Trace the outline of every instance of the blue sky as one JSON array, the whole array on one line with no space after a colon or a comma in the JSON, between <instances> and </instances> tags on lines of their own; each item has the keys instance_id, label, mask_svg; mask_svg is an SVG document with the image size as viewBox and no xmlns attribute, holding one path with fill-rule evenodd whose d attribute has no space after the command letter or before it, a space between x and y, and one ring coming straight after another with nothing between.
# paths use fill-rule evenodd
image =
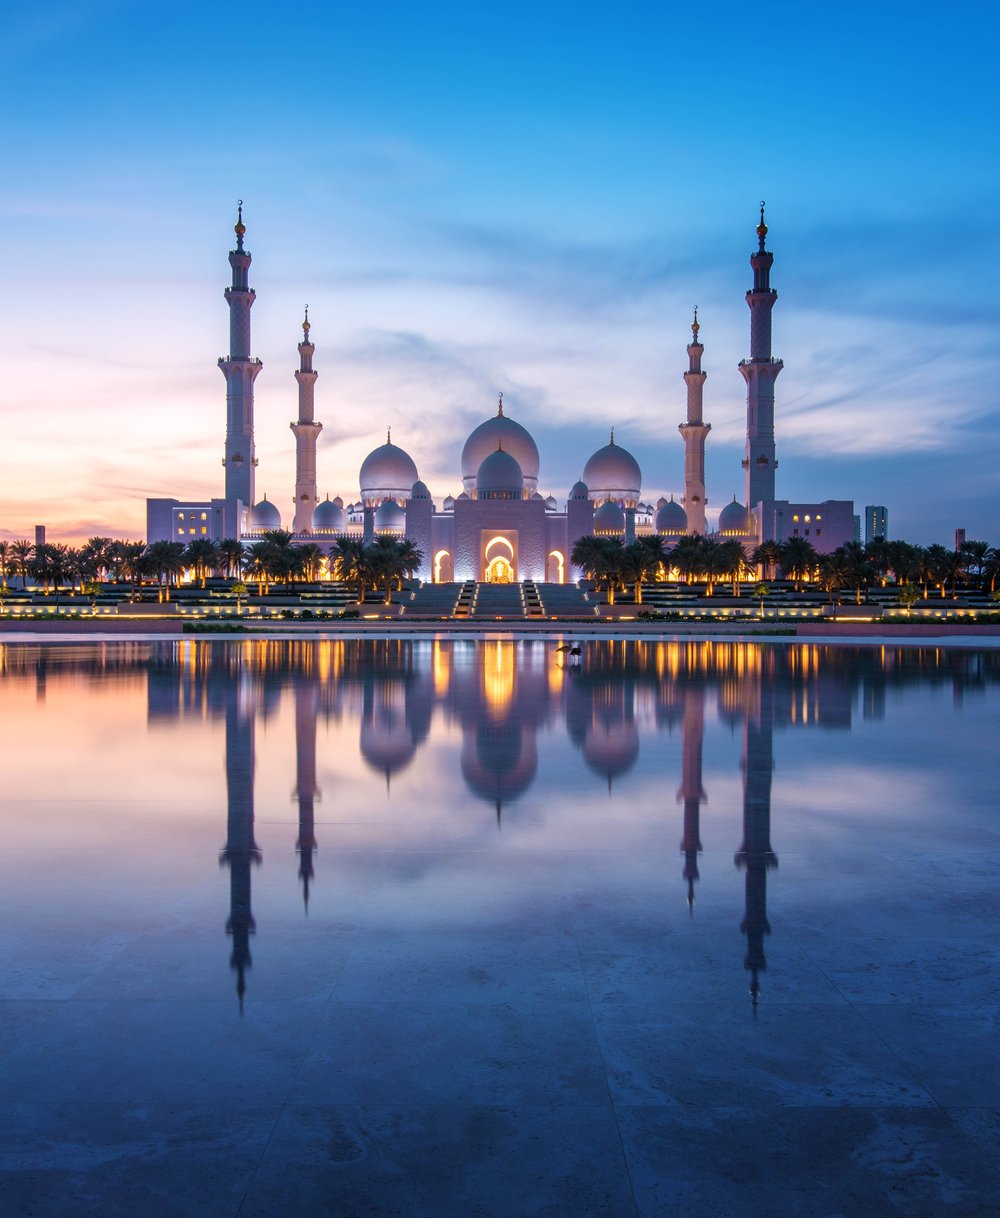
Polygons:
<instances>
[{"instance_id":1,"label":"blue sky","mask_svg":"<svg viewBox=\"0 0 1000 1218\"><path fill-rule=\"evenodd\" d=\"M778 494L791 499L846 498L889 505L891 532L920 541L950 541L955 527L1000 542L997 345L996 21L987 5L835 4L581 6L577 5L334 4L319 10L258 4L43 4L0 18L0 247L2 251L0 535L23 535L41 521L57 536L141 535L146 494L221 494L224 384L214 364L228 341L224 288L235 198L244 198L256 304L258 490L289 511L293 484L294 350L303 303L309 301L317 346L320 492L356 497L358 464L390 424L438 498L457 490L460 443L504 391L507 411L534 432L542 454L541 487L561 499L612 425L643 466L643 497L682 492L685 347L692 304L700 305L705 356L709 512L741 492L744 386L736 366L747 351L749 264L758 199L766 198L775 264L774 352L787 365L777 384Z\"/></svg>"}]
</instances>

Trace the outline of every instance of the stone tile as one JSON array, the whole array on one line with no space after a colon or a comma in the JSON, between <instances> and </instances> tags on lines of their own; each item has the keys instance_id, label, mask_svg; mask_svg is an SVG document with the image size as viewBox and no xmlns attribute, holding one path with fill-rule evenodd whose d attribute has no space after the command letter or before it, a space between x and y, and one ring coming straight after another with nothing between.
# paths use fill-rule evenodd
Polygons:
<instances>
[{"instance_id":1,"label":"stone tile","mask_svg":"<svg viewBox=\"0 0 1000 1218\"><path fill-rule=\"evenodd\" d=\"M899 1006L879 1005L860 1005L855 1008L935 1099L944 1106L1000 1107L1000 1006L919 1005L904 1004Z\"/></svg>"},{"instance_id":2,"label":"stone tile","mask_svg":"<svg viewBox=\"0 0 1000 1218\"><path fill-rule=\"evenodd\" d=\"M587 1004L587 994L576 944L570 935L556 931L480 930L402 933L360 936L335 989L338 1001L381 1002L406 994L410 1002L478 1003L560 1001Z\"/></svg>"},{"instance_id":3,"label":"stone tile","mask_svg":"<svg viewBox=\"0 0 1000 1218\"><path fill-rule=\"evenodd\" d=\"M995 1212L1000 1183L996 1169L941 1108L795 1108L764 1113L754 1108L708 1109L644 1107L619 1110L619 1120L640 1218L659 1218L674 1214L709 1215L713 1218L853 1218L863 1215L915 1218L979 1218Z\"/></svg>"},{"instance_id":4,"label":"stone tile","mask_svg":"<svg viewBox=\"0 0 1000 1218\"><path fill-rule=\"evenodd\" d=\"M79 999L164 999L172 1001L226 999L234 992L235 976L230 967L232 939L224 933L224 922L220 917L218 931L181 934L161 931L140 936L82 985L74 996ZM330 998L355 940L355 933L330 933L306 924L293 944L285 937L264 931L251 937L252 968L246 972L248 1001Z\"/></svg>"},{"instance_id":5,"label":"stone tile","mask_svg":"<svg viewBox=\"0 0 1000 1218\"><path fill-rule=\"evenodd\" d=\"M598 1008L594 1010L615 1106L678 1104L704 1107L821 1105L904 1106L931 1105L933 1100L858 1014L846 1005L762 1002L755 1019L748 998L724 1006L717 1002L675 1001L657 1023L638 1025Z\"/></svg>"},{"instance_id":6,"label":"stone tile","mask_svg":"<svg viewBox=\"0 0 1000 1218\"><path fill-rule=\"evenodd\" d=\"M404 1105L443 1102L459 1104L591 1104L607 1100L607 1082L589 1009L585 1004L553 1003L494 1004L458 1002L447 1004L408 1003L401 993L394 1002L370 1003L333 1002L325 1009L321 1026L293 1086L290 1101L301 1103Z\"/></svg>"},{"instance_id":7,"label":"stone tile","mask_svg":"<svg viewBox=\"0 0 1000 1218\"><path fill-rule=\"evenodd\" d=\"M26 1037L0 1061L0 1101L155 1103L214 1103L220 1100L271 1103L284 1099L316 1029L321 1010L320 1003L249 1001L241 1018L235 994L229 1002L107 1001L72 1000L61 1004L58 1012Z\"/></svg>"},{"instance_id":8,"label":"stone tile","mask_svg":"<svg viewBox=\"0 0 1000 1218\"><path fill-rule=\"evenodd\" d=\"M375 1218L572 1218L634 1218L635 1207L614 1116L606 1102L573 1108L442 1105L405 1107L287 1105L251 1186L239 1218L269 1218L284 1212L299 1218L330 1214L369 1215Z\"/></svg>"},{"instance_id":9,"label":"stone tile","mask_svg":"<svg viewBox=\"0 0 1000 1218\"><path fill-rule=\"evenodd\" d=\"M9 1215L30 1215L34 1218L135 1218L198 1218L235 1215L274 1127L280 1109L248 1105L194 1106L153 1105L0 1103L4 1134L0 1147L0 1212Z\"/></svg>"},{"instance_id":10,"label":"stone tile","mask_svg":"<svg viewBox=\"0 0 1000 1218\"><path fill-rule=\"evenodd\" d=\"M35 931L29 935L7 930L0 934L0 999L63 999L72 996L130 943L139 932L135 930L109 930L103 933L88 925L86 929L75 927L66 931Z\"/></svg>"}]
</instances>

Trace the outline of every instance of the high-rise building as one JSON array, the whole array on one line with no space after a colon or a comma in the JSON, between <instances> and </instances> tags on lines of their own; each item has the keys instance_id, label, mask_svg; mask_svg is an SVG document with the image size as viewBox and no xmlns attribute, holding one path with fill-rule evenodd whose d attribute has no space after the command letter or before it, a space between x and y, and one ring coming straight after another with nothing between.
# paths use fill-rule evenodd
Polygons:
<instances>
[{"instance_id":1,"label":"high-rise building","mask_svg":"<svg viewBox=\"0 0 1000 1218\"><path fill-rule=\"evenodd\" d=\"M870 505L865 507L865 543L867 544L877 539L886 540L888 535L887 526L888 515L886 506L881 505Z\"/></svg>"}]
</instances>

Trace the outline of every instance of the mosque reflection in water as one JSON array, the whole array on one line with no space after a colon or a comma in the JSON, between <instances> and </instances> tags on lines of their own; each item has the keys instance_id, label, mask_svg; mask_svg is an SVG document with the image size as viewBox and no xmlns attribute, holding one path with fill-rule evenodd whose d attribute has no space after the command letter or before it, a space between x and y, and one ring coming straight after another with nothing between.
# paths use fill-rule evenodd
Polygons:
<instances>
[{"instance_id":1,"label":"mosque reflection in water","mask_svg":"<svg viewBox=\"0 0 1000 1218\"><path fill-rule=\"evenodd\" d=\"M219 861L230 873L230 903L226 926L240 1004L246 991L255 923L252 904L252 875L263 860L254 829L255 730L291 690L294 712L298 879L306 907L315 881L318 723L330 719L357 721L359 755L387 784L414 762L438 714L461 732L460 773L475 802L502 830L504 814L530 789L538 774L538 736L563 724L593 780L613 794L615 781L634 766L640 754L640 719L655 731L644 739L655 748L656 733L680 731L680 773L659 776L682 808L680 846L687 903L693 909L699 874L702 805L706 800L702 763L706 708L742 738L742 835L733 857L743 876L744 962L755 1005L766 959L768 873L779 866L772 841L771 802L774 730L850 729L856 707L866 720L883 718L889 689L929 683L947 686L957 701L965 691L1000 681L1000 655L953 649L714 643L587 642L578 663L559 653L554 642L448 642L380 640L274 641L151 644L103 654L99 663L146 672L150 724L187 717L225 720L226 838ZM21 669L31 664L40 690L46 681L46 651L22 652ZM6 665L19 666L12 651Z\"/></svg>"}]
</instances>

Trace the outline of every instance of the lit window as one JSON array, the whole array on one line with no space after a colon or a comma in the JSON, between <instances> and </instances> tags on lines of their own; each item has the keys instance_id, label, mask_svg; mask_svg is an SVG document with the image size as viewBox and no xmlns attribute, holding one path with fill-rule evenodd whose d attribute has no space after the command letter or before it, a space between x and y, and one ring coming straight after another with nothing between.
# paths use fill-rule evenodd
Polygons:
<instances>
[{"instance_id":1,"label":"lit window","mask_svg":"<svg viewBox=\"0 0 1000 1218\"><path fill-rule=\"evenodd\" d=\"M177 531L179 535L183 535L184 531L183 527L178 527Z\"/></svg>"},{"instance_id":2,"label":"lit window","mask_svg":"<svg viewBox=\"0 0 1000 1218\"><path fill-rule=\"evenodd\" d=\"M794 523L798 523L799 521L799 516L798 514L794 514L792 519Z\"/></svg>"},{"instance_id":3,"label":"lit window","mask_svg":"<svg viewBox=\"0 0 1000 1218\"><path fill-rule=\"evenodd\" d=\"M817 513L815 518L817 522L821 521L822 519L822 515Z\"/></svg>"},{"instance_id":4,"label":"lit window","mask_svg":"<svg viewBox=\"0 0 1000 1218\"><path fill-rule=\"evenodd\" d=\"M203 521L207 521L207 513L203 511L200 515L200 519Z\"/></svg>"},{"instance_id":5,"label":"lit window","mask_svg":"<svg viewBox=\"0 0 1000 1218\"><path fill-rule=\"evenodd\" d=\"M207 533L207 528L206 526L202 526L200 530L201 535L206 535Z\"/></svg>"},{"instance_id":6,"label":"lit window","mask_svg":"<svg viewBox=\"0 0 1000 1218\"><path fill-rule=\"evenodd\" d=\"M806 523L810 523L810 515L806 514L804 518Z\"/></svg>"},{"instance_id":7,"label":"lit window","mask_svg":"<svg viewBox=\"0 0 1000 1218\"><path fill-rule=\"evenodd\" d=\"M190 535L194 535L196 531L194 527L190 527L189 532Z\"/></svg>"}]
</instances>

